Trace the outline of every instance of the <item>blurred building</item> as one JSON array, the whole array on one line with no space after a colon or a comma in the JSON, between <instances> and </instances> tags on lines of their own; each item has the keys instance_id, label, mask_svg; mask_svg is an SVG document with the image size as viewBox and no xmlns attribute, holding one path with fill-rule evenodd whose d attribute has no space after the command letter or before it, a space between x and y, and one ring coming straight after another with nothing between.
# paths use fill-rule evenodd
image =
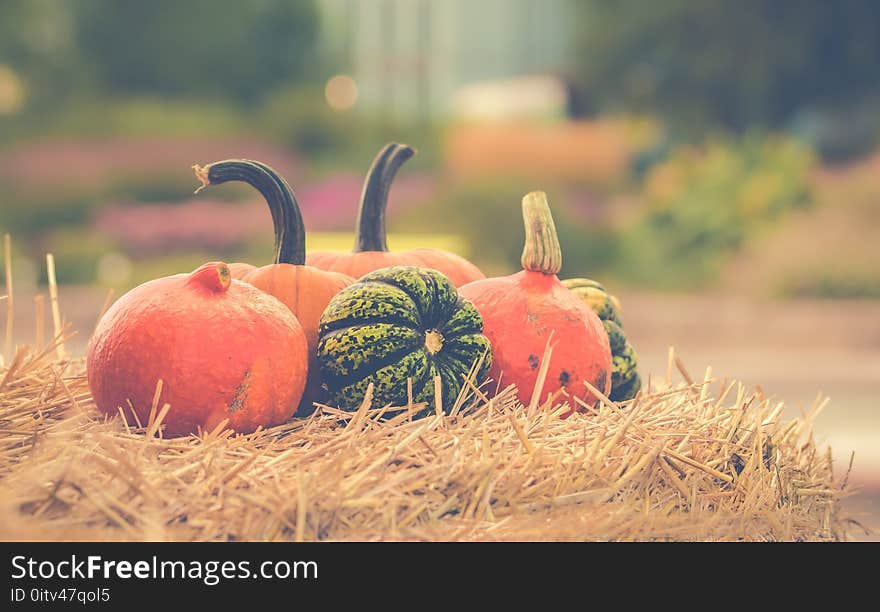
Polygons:
<instances>
[{"instance_id":1,"label":"blurred building","mask_svg":"<svg viewBox=\"0 0 880 612\"><path fill-rule=\"evenodd\" d=\"M320 0L323 22L325 51L349 72L357 84L358 96L356 107L360 111L414 121L454 114L456 92L465 86L483 81L507 80L517 76L562 74L570 48L571 0Z\"/></svg>"}]
</instances>

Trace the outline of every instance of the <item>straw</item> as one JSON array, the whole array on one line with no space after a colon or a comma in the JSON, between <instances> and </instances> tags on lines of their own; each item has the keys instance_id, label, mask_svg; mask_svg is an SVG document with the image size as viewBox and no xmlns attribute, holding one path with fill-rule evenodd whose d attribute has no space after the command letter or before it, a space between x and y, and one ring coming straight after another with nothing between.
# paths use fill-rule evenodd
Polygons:
<instances>
[{"instance_id":1,"label":"straw","mask_svg":"<svg viewBox=\"0 0 880 612\"><path fill-rule=\"evenodd\" d=\"M162 402L163 384L157 383L148 421L142 424L130 404L108 417L95 410L81 358L60 358L57 348L65 339L56 322L56 338L46 348L20 346L0 370L0 539L229 541L234 540L694 540L845 540L857 521L843 514L839 502L847 493L848 472L834 475L829 447L819 447L812 435L813 422L828 403L822 397L801 418L785 420L783 405L730 380L717 386L709 373L695 383L671 350L668 383L655 376L635 400L616 404L593 388L599 407L559 419L576 402L561 396L542 404L520 402L512 385L489 397L497 383L468 379L460 397L401 407L372 405L372 388L360 406L340 407L319 404L313 415L247 435L233 435L223 422L211 431L183 438L163 438L163 421L174 407ZM454 417L439 409L456 406Z\"/></svg>"},{"instance_id":2,"label":"straw","mask_svg":"<svg viewBox=\"0 0 880 612\"><path fill-rule=\"evenodd\" d=\"M56 339L61 333L62 325L58 297L57 283L55 271L55 263L53 254L49 253L46 256L48 282L53 322L53 327ZM59 360L63 360L66 354L63 341L59 341L56 345L56 351Z\"/></svg>"},{"instance_id":3,"label":"straw","mask_svg":"<svg viewBox=\"0 0 880 612\"><path fill-rule=\"evenodd\" d=\"M5 298L7 311L4 350L2 355L0 355L0 366L4 363L5 358L11 359L12 344L14 325L14 300L12 274L11 251L11 238L8 233L4 235L4 254L5 274L6 294Z\"/></svg>"}]
</instances>

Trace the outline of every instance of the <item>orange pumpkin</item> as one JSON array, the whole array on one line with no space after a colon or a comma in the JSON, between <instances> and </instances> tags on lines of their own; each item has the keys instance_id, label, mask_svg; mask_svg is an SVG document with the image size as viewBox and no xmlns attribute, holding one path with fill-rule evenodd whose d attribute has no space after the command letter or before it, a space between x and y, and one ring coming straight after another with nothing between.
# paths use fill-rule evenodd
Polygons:
<instances>
[{"instance_id":1,"label":"orange pumpkin","mask_svg":"<svg viewBox=\"0 0 880 612\"><path fill-rule=\"evenodd\" d=\"M166 436L178 436L213 429L226 418L231 429L245 434L259 427L280 424L292 416L302 396L308 367L307 341L299 321L278 300L245 283L232 279L226 263L211 261L189 274L179 274L147 282L126 293L103 315L87 349L88 383L98 409L110 415L118 414L119 406L130 423L147 425L158 380L164 381L157 408L167 403L171 406L163 422Z\"/></svg>"},{"instance_id":2,"label":"orange pumpkin","mask_svg":"<svg viewBox=\"0 0 880 612\"><path fill-rule=\"evenodd\" d=\"M599 318L579 297L563 286L557 276L561 267L562 255L551 213L544 192L533 192L523 197L522 206L526 239L521 261L524 269L513 275L476 281L459 288L460 294L473 302L483 318L485 334L493 346L493 361L489 376L503 385L515 383L520 401L528 404L532 396L547 343L552 334L552 354L543 388L538 392L544 396L561 392L569 396L569 402L575 410L581 408L574 397L591 406L596 400L582 381L586 380L607 395L611 382L612 360L608 337Z\"/></svg>"},{"instance_id":3,"label":"orange pumpkin","mask_svg":"<svg viewBox=\"0 0 880 612\"><path fill-rule=\"evenodd\" d=\"M308 413L314 401L319 401L322 395L315 362L319 319L330 300L342 289L353 283L354 279L345 274L327 271L305 264L305 232L300 209L292 190L287 182L271 168L259 162L233 159L213 163L203 167L193 167L203 186L216 185L231 181L241 181L253 186L263 195L272 213L275 235L276 254L275 263L249 270L249 264L238 264L242 280L277 298L294 313L302 326L307 338L310 358L309 380L300 413Z\"/></svg>"},{"instance_id":4,"label":"orange pumpkin","mask_svg":"<svg viewBox=\"0 0 880 612\"><path fill-rule=\"evenodd\" d=\"M386 228L386 212L388 196L392 182L400 166L415 154L415 150L404 144L390 143L383 148L375 159L367 175L361 197L356 225L356 238L355 247L352 253L318 252L310 254L307 261L311 265L327 270L341 272L356 278L381 268L402 265L409 265L436 269L448 277L457 287L485 276L476 266L459 255L439 249L421 248L403 252L390 252L387 245Z\"/></svg>"}]
</instances>

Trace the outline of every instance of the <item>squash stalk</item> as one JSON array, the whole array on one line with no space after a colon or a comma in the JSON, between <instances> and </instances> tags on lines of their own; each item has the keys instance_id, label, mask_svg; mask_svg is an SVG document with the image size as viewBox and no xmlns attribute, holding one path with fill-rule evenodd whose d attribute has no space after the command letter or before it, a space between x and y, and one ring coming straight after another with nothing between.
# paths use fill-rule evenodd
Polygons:
<instances>
[{"instance_id":1,"label":"squash stalk","mask_svg":"<svg viewBox=\"0 0 880 612\"><path fill-rule=\"evenodd\" d=\"M521 262L524 269L550 275L556 275L562 268L562 253L551 212L544 192L536 191L528 194L522 199L522 210L525 228L525 243L521 258Z\"/></svg>"},{"instance_id":2,"label":"squash stalk","mask_svg":"<svg viewBox=\"0 0 880 612\"><path fill-rule=\"evenodd\" d=\"M217 185L228 182L237 181L249 184L260 192L269 206L273 222L275 238L275 264L284 263L298 265L305 265L305 234L303 221L298 203L289 184L272 168L260 162L240 159L230 159L202 166L194 165L193 169L197 177L202 183L195 193L209 185Z\"/></svg>"},{"instance_id":3,"label":"squash stalk","mask_svg":"<svg viewBox=\"0 0 880 612\"><path fill-rule=\"evenodd\" d=\"M443 347L444 339L443 335L438 331L434 329L426 331L425 338L425 347L431 355L435 355L441 351Z\"/></svg>"},{"instance_id":4,"label":"squash stalk","mask_svg":"<svg viewBox=\"0 0 880 612\"><path fill-rule=\"evenodd\" d=\"M362 191L356 224L356 239L354 252L375 251L388 252L385 217L391 184L400 166L414 155L416 151L407 145L389 142L378 154L370 168Z\"/></svg>"}]
</instances>

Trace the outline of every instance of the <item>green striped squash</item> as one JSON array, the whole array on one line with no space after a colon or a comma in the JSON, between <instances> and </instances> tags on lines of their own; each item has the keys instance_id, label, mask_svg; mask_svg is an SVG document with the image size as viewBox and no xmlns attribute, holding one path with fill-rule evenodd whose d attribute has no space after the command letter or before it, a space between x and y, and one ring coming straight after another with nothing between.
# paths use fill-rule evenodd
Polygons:
<instances>
[{"instance_id":1,"label":"green striped squash","mask_svg":"<svg viewBox=\"0 0 880 612\"><path fill-rule=\"evenodd\" d=\"M609 398L614 401L624 401L633 398L641 387L641 379L638 372L638 359L635 350L626 337L619 314L621 307L616 297L608 293L603 285L592 279L577 278L562 280L563 285L580 297L599 317L602 321L609 339L612 355L612 384Z\"/></svg>"},{"instance_id":2,"label":"green striped squash","mask_svg":"<svg viewBox=\"0 0 880 612\"><path fill-rule=\"evenodd\" d=\"M436 270L411 266L395 266L371 272L337 294L328 305L320 320L317 354L323 386L329 394L331 403L344 409L355 410L361 405L370 382L374 385L373 406L406 406L409 398L408 380L412 380L412 399L414 403L429 402L424 414L434 411L435 377L440 376L444 411L451 408L475 362L484 358L474 379L480 384L491 366L491 351L488 339L482 334L483 323L479 313L470 301L460 296L449 279Z\"/></svg>"},{"instance_id":3,"label":"green striped squash","mask_svg":"<svg viewBox=\"0 0 880 612\"><path fill-rule=\"evenodd\" d=\"M619 303L615 297L607 293L604 287L599 283L590 279L567 279L562 281L562 284L581 298L584 302L588 304L601 320L610 320L622 326L619 314Z\"/></svg>"},{"instance_id":4,"label":"green striped squash","mask_svg":"<svg viewBox=\"0 0 880 612\"><path fill-rule=\"evenodd\" d=\"M611 320L603 320L602 322L609 339L610 347L613 355L621 354L625 349L627 342L626 337L620 325Z\"/></svg>"}]
</instances>

